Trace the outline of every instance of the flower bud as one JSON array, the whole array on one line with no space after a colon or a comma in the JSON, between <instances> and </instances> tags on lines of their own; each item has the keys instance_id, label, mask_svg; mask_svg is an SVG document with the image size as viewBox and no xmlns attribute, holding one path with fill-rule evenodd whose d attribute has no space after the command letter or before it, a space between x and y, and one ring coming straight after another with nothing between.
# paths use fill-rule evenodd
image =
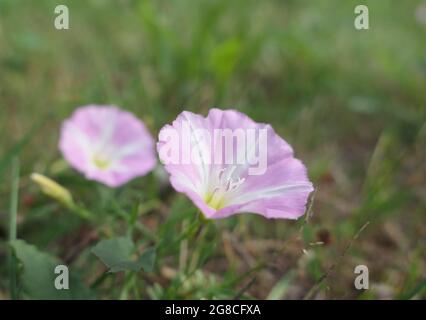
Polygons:
<instances>
[{"instance_id":1,"label":"flower bud","mask_svg":"<svg viewBox=\"0 0 426 320\"><path fill-rule=\"evenodd\" d=\"M31 178L41 189L43 193L65 205L66 207L70 208L74 207L74 202L71 193L66 189L51 179L43 175L36 173L31 174Z\"/></svg>"}]
</instances>

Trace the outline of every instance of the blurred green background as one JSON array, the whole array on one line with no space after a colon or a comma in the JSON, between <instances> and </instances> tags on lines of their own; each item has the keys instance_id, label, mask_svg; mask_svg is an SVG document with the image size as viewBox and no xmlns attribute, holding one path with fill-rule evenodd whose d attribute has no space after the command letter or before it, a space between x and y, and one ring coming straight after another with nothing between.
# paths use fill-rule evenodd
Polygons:
<instances>
[{"instance_id":1,"label":"blurred green background","mask_svg":"<svg viewBox=\"0 0 426 320\"><path fill-rule=\"evenodd\" d=\"M18 236L82 271L79 275L97 298L290 298L400 298L425 297L426 253L426 1L390 1L290 0L286 1L222 0L114 1L110 0L62 1L0 0L0 236L2 240L0 247L0 298L8 298L6 246L10 188L10 160L18 154L21 165ZM310 221L299 232L302 222L268 220L250 214L215 222L202 247L207 259L199 259L190 275L182 271L182 230L196 214L189 201L162 185L157 174L137 179L124 188L112 191L90 182L64 166L57 148L60 124L76 107L90 103L115 104L133 112L145 121L155 137L163 124L170 123L183 109L205 114L213 106L238 109L259 122L271 123L278 133L293 145L297 156L307 165L310 177L317 188ZM136 204L140 204L137 215L139 229L133 236L138 244L160 242L155 272L149 274L103 276L102 266L90 252L90 246L98 239L124 234L129 223L126 213ZM46 174L68 188L76 198L99 215L99 226L87 224L41 194L28 178L33 171ZM368 265L370 272L370 290L358 291L354 288L354 267L360 264ZM354 7L361 3L369 6L370 29L361 31L354 29ZM70 30L54 29L54 7L65 3L70 9ZM368 222L368 226L354 239L361 227Z\"/></svg>"}]
</instances>

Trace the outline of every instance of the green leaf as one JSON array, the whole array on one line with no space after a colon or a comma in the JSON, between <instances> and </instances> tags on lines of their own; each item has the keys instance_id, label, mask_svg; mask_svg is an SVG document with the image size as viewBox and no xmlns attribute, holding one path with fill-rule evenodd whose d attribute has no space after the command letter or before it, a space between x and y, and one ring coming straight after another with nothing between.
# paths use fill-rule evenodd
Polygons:
<instances>
[{"instance_id":1,"label":"green leaf","mask_svg":"<svg viewBox=\"0 0 426 320\"><path fill-rule=\"evenodd\" d=\"M230 76L234 70L237 64L242 52L243 48L241 40L237 38L231 38L222 43L218 44L211 52L208 62L208 64L211 69L217 76L218 80L222 81L226 81Z\"/></svg>"},{"instance_id":2,"label":"green leaf","mask_svg":"<svg viewBox=\"0 0 426 320\"><path fill-rule=\"evenodd\" d=\"M35 299L87 299L91 298L91 294L88 288L85 287L76 274L70 269L69 290L57 290L54 285L55 279L58 275L54 271L56 266L63 264L57 258L41 251L34 246L29 244L22 240L15 240L10 243L17 258L22 264L22 271L20 275L21 286L25 297Z\"/></svg>"},{"instance_id":3,"label":"green leaf","mask_svg":"<svg viewBox=\"0 0 426 320\"><path fill-rule=\"evenodd\" d=\"M134 248L134 245L130 239L126 237L118 237L120 238L115 238L101 241L92 249L92 253L96 255L107 267L111 269L111 268L129 260L131 255ZM110 272L118 272L114 271L110 270Z\"/></svg>"},{"instance_id":4,"label":"green leaf","mask_svg":"<svg viewBox=\"0 0 426 320\"><path fill-rule=\"evenodd\" d=\"M128 270L137 272L142 269L147 272L152 271L156 255L156 251L154 247L148 249L136 260L132 260L132 254L136 248L133 243L128 237L121 237L117 238L100 241L92 250L92 253L96 255L108 268L108 271L113 273Z\"/></svg>"},{"instance_id":5,"label":"green leaf","mask_svg":"<svg viewBox=\"0 0 426 320\"><path fill-rule=\"evenodd\" d=\"M150 272L153 270L156 256L156 249L155 247L151 247L144 251L139 260L140 267L146 272Z\"/></svg>"}]
</instances>

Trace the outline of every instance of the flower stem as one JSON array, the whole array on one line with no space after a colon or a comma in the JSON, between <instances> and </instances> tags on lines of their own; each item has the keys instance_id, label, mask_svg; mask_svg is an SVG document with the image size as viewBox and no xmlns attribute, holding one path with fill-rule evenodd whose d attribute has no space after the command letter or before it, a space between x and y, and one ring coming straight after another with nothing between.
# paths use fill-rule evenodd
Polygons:
<instances>
[{"instance_id":1,"label":"flower stem","mask_svg":"<svg viewBox=\"0 0 426 320\"><path fill-rule=\"evenodd\" d=\"M18 203L19 181L19 160L15 157L12 162L12 180L10 201L9 232L9 242L16 240L17 236L17 217ZM17 263L16 258L11 248L10 250L9 257L10 288L10 295L11 299L15 300L18 298L17 289Z\"/></svg>"}]
</instances>

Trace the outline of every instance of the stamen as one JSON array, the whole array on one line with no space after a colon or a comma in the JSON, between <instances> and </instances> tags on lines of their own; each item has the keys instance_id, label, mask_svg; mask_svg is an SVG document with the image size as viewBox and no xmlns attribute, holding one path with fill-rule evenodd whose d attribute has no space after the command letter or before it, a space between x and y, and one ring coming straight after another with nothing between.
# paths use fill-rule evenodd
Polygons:
<instances>
[{"instance_id":1,"label":"stamen","mask_svg":"<svg viewBox=\"0 0 426 320\"><path fill-rule=\"evenodd\" d=\"M236 169L236 165L231 167L226 167L221 169L218 174L218 185L215 186L212 191L205 199L207 204L214 208L218 209L223 206L224 199L227 192L232 192L236 190L245 182L245 178L239 178L233 179L232 175ZM225 177L224 175L227 170L228 173Z\"/></svg>"},{"instance_id":2,"label":"stamen","mask_svg":"<svg viewBox=\"0 0 426 320\"><path fill-rule=\"evenodd\" d=\"M228 191L233 191L235 190L244 183L245 179L246 178L242 178L238 177L237 181L231 181L231 183L230 190Z\"/></svg>"}]
</instances>

